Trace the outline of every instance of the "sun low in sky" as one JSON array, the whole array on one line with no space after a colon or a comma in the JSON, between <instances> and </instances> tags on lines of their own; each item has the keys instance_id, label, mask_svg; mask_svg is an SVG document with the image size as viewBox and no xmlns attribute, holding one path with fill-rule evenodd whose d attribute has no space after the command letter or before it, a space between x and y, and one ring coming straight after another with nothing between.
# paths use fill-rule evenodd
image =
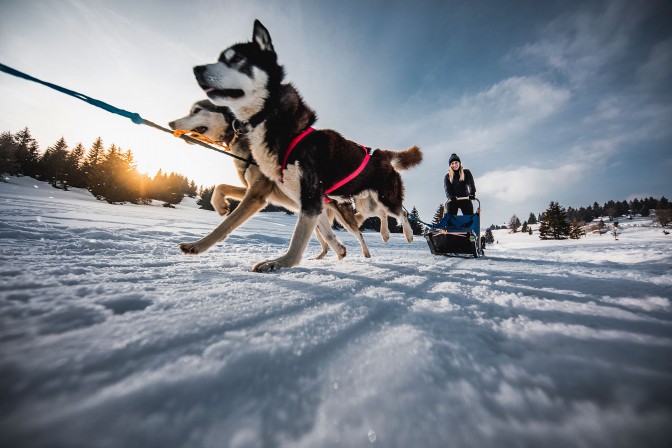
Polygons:
<instances>
[{"instance_id":1,"label":"sun low in sky","mask_svg":"<svg viewBox=\"0 0 672 448\"><path fill-rule=\"evenodd\" d=\"M192 103L205 97L193 78L192 67L214 61L225 46L250 39L255 17L269 29L288 81L293 83L318 115L317 127L336 129L346 137L368 146L401 150L417 144L425 151L425 162L404 174L407 208L416 207L427 222L445 199L443 180L451 153L457 153L475 177L485 224L504 224L514 213L522 218L545 210L551 200L576 208L597 202L672 194L672 127L672 52L671 3L663 1L550 1L546 2L366 1L125 1L36 1L6 0L0 3L0 62L38 78L76 90L163 125L186 114ZM133 150L140 172L176 171L205 186L223 183L239 184L231 159L106 112L44 87L0 73L0 130L15 132L28 126L44 150L63 136L71 147L81 142L88 148L99 135L105 144Z\"/></svg>"}]
</instances>

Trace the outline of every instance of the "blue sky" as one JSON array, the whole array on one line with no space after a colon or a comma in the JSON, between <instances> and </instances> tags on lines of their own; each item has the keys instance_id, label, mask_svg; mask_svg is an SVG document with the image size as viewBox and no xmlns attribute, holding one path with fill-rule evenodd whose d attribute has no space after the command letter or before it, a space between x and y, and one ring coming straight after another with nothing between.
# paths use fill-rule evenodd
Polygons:
<instances>
[{"instance_id":1,"label":"blue sky","mask_svg":"<svg viewBox=\"0 0 672 448\"><path fill-rule=\"evenodd\" d=\"M318 114L318 128L332 128L367 146L400 150L418 144L425 152L425 163L404 174L407 208L417 207L423 220L429 221L444 198L443 179L451 152L456 152L474 175L482 204L484 225L505 223L515 213L521 220L545 210L551 200L573 207L637 197L672 195L672 3L663 1L471 1L467 2L329 1L73 1L1 0L0 5L0 62L37 77L84 93L162 124L185 114L194 101L205 98L193 78L192 66L215 60L221 50L232 43L249 40L255 17L268 28L288 77ZM105 112L45 87L0 74L0 130L15 132L28 125L44 149L63 135L71 147L80 141L88 148L97 136L134 152L140 170L152 175L160 168L181 173L204 185L239 182L229 159Z\"/></svg>"}]
</instances>

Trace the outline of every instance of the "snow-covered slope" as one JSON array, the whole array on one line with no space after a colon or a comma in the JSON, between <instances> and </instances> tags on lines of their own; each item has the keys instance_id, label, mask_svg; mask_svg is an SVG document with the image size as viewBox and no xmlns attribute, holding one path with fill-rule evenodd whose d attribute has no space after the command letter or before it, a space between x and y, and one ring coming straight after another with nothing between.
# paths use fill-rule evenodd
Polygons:
<instances>
[{"instance_id":1,"label":"snow-covered slope","mask_svg":"<svg viewBox=\"0 0 672 448\"><path fill-rule=\"evenodd\" d=\"M624 225L618 241L607 235L572 241L541 241L535 236L494 232L499 244L489 246L483 260L432 257L422 237L409 246L398 233L385 245L377 233L365 233L373 258L362 258L356 240L343 231L337 234L350 250L346 259L310 260L319 250L313 240L300 267L266 275L249 272L254 263L285 251L296 218L280 213L261 213L208 253L195 257L180 255L176 243L198 239L222 220L214 213L197 209L191 200L170 210L159 206L115 206L94 200L86 191L63 192L28 178L10 178L0 189L0 445L19 447L367 447L531 447L668 447L672 441L672 240L658 228Z\"/></svg>"}]
</instances>

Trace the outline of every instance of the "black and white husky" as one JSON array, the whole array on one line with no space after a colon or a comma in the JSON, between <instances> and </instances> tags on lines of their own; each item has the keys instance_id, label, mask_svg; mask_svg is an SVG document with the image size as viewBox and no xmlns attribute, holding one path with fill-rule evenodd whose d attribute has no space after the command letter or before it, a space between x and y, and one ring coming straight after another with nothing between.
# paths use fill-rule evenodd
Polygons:
<instances>
[{"instance_id":1,"label":"black and white husky","mask_svg":"<svg viewBox=\"0 0 672 448\"><path fill-rule=\"evenodd\" d=\"M205 251L215 244L225 239L231 232L264 207L269 202L295 212L299 212L299 204L292 201L278 188L276 184L263 175L253 160L246 137L234 139L235 133L231 125L235 119L229 108L215 105L208 100L202 100L193 104L188 115L168 123L172 130L176 129L194 131L212 140L226 144L236 157L235 166L240 179L245 187L220 184L216 186L211 198L211 203L217 212L222 216L228 215L222 223L209 234L196 242L180 243L180 248L184 253L196 255ZM350 204L330 203L324 212L327 216L328 226L322 226L319 222L315 234L321 245L322 251L316 258L321 259L327 254L330 240L336 247L335 251L339 259L345 256L345 248L336 238L331 229L331 224L335 218L359 240L364 257L370 257L370 252L359 229L362 218L354 215ZM231 214L228 197L241 202Z\"/></svg>"},{"instance_id":2,"label":"black and white husky","mask_svg":"<svg viewBox=\"0 0 672 448\"><path fill-rule=\"evenodd\" d=\"M298 220L287 252L278 258L261 262L254 266L255 271L264 272L297 265L320 218L325 200L347 201L356 196L374 196L385 209L386 213L400 221L408 242L412 242L412 231L403 207L403 184L399 171L413 167L421 162L422 154L418 146L399 152L376 150L367 158L368 149L346 139L334 130L313 130L297 144L297 138L309 132L316 119L315 113L306 105L293 87L283 83L284 69L279 65L268 30L257 20L254 25L252 41L234 45L224 50L216 63L194 67L194 73L199 84L213 103L230 108L239 122L237 128L244 129L252 154L263 174L277 185L286 196L300 205Z\"/></svg>"}]
</instances>

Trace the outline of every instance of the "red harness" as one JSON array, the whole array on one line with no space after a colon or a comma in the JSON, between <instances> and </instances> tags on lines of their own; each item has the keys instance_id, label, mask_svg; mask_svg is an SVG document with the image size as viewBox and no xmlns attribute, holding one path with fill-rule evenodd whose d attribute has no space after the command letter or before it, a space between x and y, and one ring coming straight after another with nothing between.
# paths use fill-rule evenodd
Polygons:
<instances>
[{"instance_id":1,"label":"red harness","mask_svg":"<svg viewBox=\"0 0 672 448\"><path fill-rule=\"evenodd\" d=\"M366 155L358 168L350 174L324 191L324 202L326 203L331 202L327 195L354 179L356 176L360 174L367 164L371 155L370 150L360 144ZM286 168L288 158L290 154L302 139L315 130L311 127L310 127L293 139L285 153L281 167L281 182L285 182L283 180L282 174Z\"/></svg>"}]
</instances>

